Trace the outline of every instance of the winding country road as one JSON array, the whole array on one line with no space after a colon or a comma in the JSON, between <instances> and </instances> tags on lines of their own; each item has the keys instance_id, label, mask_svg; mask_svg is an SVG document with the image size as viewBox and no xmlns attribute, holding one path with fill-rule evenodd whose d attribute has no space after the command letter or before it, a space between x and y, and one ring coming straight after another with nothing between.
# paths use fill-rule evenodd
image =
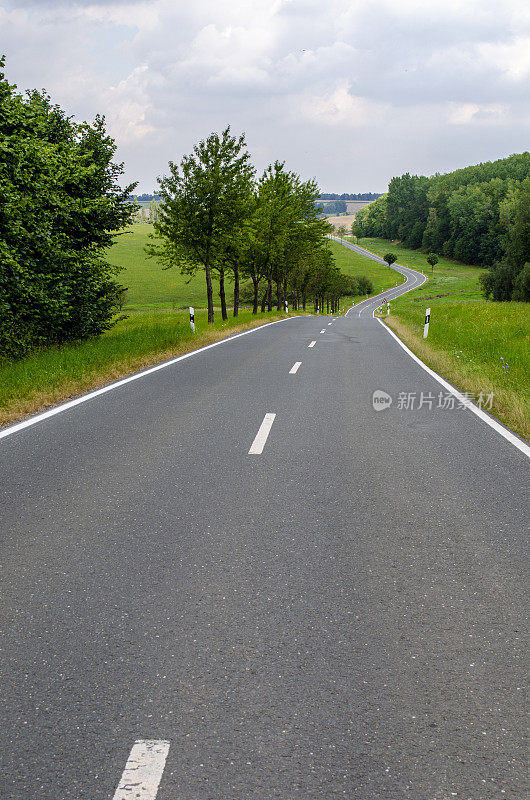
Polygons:
<instances>
[{"instance_id":1,"label":"winding country road","mask_svg":"<svg viewBox=\"0 0 530 800\"><path fill-rule=\"evenodd\" d=\"M526 798L523 619L529 463L525 453L460 404L372 316L373 298L354 308L346 317L297 317L269 325L201 351L32 424L4 430L0 443L2 591L0 795L3 800L269 800L353 800L482 800ZM382 411L374 407L374 391L393 399ZM409 269L409 288L422 278Z\"/></svg>"}]
</instances>

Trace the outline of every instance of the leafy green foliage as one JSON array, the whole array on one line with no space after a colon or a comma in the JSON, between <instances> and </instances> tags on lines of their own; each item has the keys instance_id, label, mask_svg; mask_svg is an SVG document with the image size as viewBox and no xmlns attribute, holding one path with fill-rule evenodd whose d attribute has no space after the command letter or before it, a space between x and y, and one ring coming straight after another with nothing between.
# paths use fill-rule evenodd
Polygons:
<instances>
[{"instance_id":1,"label":"leafy green foliage","mask_svg":"<svg viewBox=\"0 0 530 800\"><path fill-rule=\"evenodd\" d=\"M420 248L427 252L445 256L473 265L488 266L504 261L519 272L530 259L530 153L526 152L499 160L432 177L404 175L391 180L388 193L358 212L352 231L358 237L379 237L401 241L405 247ZM485 281L487 286L497 285L502 275L510 283L511 268L495 272L497 277ZM510 286L502 291L503 296L509 294Z\"/></svg>"},{"instance_id":2,"label":"leafy green foliage","mask_svg":"<svg viewBox=\"0 0 530 800\"><path fill-rule=\"evenodd\" d=\"M434 253L430 253L427 257L427 262L431 267L431 271L434 271L434 267L439 261L439 257Z\"/></svg>"},{"instance_id":3,"label":"leafy green foliage","mask_svg":"<svg viewBox=\"0 0 530 800\"><path fill-rule=\"evenodd\" d=\"M397 259L396 255L390 252L387 252L383 257L384 261L388 264L389 268L393 263L395 263Z\"/></svg>"},{"instance_id":4,"label":"leafy green foliage","mask_svg":"<svg viewBox=\"0 0 530 800\"><path fill-rule=\"evenodd\" d=\"M133 185L123 190L116 183L124 168L111 162L116 148L113 141L105 132L104 120L98 116L92 125L74 123L47 95L34 91L22 97L5 78L0 59L0 355L19 358L33 347L90 337L108 329L121 297L121 288L113 279L116 272L101 256L113 240L113 233L128 224L132 208L126 199Z\"/></svg>"},{"instance_id":5,"label":"leafy green foliage","mask_svg":"<svg viewBox=\"0 0 530 800\"><path fill-rule=\"evenodd\" d=\"M149 253L160 258L169 267L177 264L182 271L192 275L199 268L205 269L209 323L214 321L213 297L211 270L220 267L235 230L246 215L251 192L254 170L250 164L244 136L237 139L230 135L230 126L220 134L213 133L194 147L193 153L183 157L179 165L169 162L170 175L159 180L162 201L154 227L161 240L152 244Z\"/></svg>"}]
</instances>

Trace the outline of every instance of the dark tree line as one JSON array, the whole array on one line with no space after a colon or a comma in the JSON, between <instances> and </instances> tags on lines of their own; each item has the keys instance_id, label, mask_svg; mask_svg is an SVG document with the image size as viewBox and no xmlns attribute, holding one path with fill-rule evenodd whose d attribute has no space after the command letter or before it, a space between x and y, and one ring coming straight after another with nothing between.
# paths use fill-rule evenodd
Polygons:
<instances>
[{"instance_id":1,"label":"dark tree line","mask_svg":"<svg viewBox=\"0 0 530 800\"><path fill-rule=\"evenodd\" d=\"M343 296L356 293L359 284L352 284L335 265L327 239L331 226L319 217L315 203L319 189L313 180L305 181L278 161L270 165L257 178L243 137L232 137L229 127L220 134L213 133L195 146L193 153L183 157L179 164L170 161L168 175L159 180L161 201L154 227L155 233L147 251L162 261L166 268L177 266L186 275L204 269L209 323L214 321L213 277L219 280L222 319L227 319L227 279L234 283L233 314L238 315L241 298L241 282L251 285L252 312L281 310L286 300L294 309L305 308L309 299L322 310L324 306L335 312Z\"/></svg>"},{"instance_id":2,"label":"dark tree line","mask_svg":"<svg viewBox=\"0 0 530 800\"><path fill-rule=\"evenodd\" d=\"M73 122L46 94L35 91L20 95L3 74L4 60L0 61L0 356L19 358L35 347L79 339L98 334L109 327L120 302L121 288L114 278L116 272L101 256L113 240L113 233L130 223L132 208L127 198L134 185L122 190L117 182L123 171L122 165L112 163L116 144L105 132L104 118L97 117L93 124Z\"/></svg>"},{"instance_id":3,"label":"dark tree line","mask_svg":"<svg viewBox=\"0 0 530 800\"><path fill-rule=\"evenodd\" d=\"M351 194L345 193L341 194L331 193L322 193L318 196L317 201L333 201L337 200L350 201L373 201L382 195L379 193L367 192L369 193L363 193Z\"/></svg>"},{"instance_id":4,"label":"dark tree line","mask_svg":"<svg viewBox=\"0 0 530 800\"><path fill-rule=\"evenodd\" d=\"M352 230L358 237L375 236L401 241L405 246L454 258L465 263L488 267L490 271L481 278L485 294L496 299L530 300L528 289L528 274L530 259L530 153L525 152L496 161L469 167L448 174L429 177L406 174L392 179L387 193L357 214Z\"/></svg>"}]
</instances>

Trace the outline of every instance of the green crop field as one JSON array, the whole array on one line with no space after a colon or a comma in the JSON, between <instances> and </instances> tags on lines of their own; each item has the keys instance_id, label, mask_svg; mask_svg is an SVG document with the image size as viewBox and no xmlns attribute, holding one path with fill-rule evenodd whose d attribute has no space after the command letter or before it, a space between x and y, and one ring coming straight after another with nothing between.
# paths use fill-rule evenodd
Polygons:
<instances>
[{"instance_id":1,"label":"green crop field","mask_svg":"<svg viewBox=\"0 0 530 800\"><path fill-rule=\"evenodd\" d=\"M494 395L491 412L523 436L530 439L530 303L500 302L487 301L480 292L479 277L483 272L482 268L467 266L442 257L432 273L425 260L425 254L410 250L381 239L361 239L360 245L380 255L390 251L397 255L400 263L417 269L423 267L428 280L422 287L394 301L391 305L391 316L384 319L422 360L461 389L471 393L475 398L481 393ZM423 326L426 307L432 308L428 338L423 340Z\"/></svg>"}]
</instances>

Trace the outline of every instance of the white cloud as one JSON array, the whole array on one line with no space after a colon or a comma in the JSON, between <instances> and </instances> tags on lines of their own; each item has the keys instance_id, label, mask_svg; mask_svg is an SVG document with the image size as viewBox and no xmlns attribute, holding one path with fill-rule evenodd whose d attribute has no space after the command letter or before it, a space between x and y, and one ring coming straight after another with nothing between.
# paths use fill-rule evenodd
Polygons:
<instances>
[{"instance_id":1,"label":"white cloud","mask_svg":"<svg viewBox=\"0 0 530 800\"><path fill-rule=\"evenodd\" d=\"M473 103L450 103L447 114L447 118L450 123L454 125L465 125L473 123L486 124L500 124L507 115L507 107L499 104L493 104L481 105Z\"/></svg>"},{"instance_id":2,"label":"white cloud","mask_svg":"<svg viewBox=\"0 0 530 800\"><path fill-rule=\"evenodd\" d=\"M350 93L350 85L348 80L341 80L335 89L323 95L304 94L300 99L299 110L306 119L328 126L345 126L349 128L354 128L382 124L389 111L389 107L383 104L374 102L367 98L356 96Z\"/></svg>"},{"instance_id":3,"label":"white cloud","mask_svg":"<svg viewBox=\"0 0 530 800\"><path fill-rule=\"evenodd\" d=\"M441 170L514 152L528 146L528 79L530 72L530 11L526 0L385 0L354 0L198 0L188 5L172 0L138 1L56 0L0 0L0 37L7 51L6 75L22 89L45 86L55 100L80 119L90 119L97 113L105 114L131 179L140 178L142 188L150 189L170 158L176 160L199 138L231 122L234 131L245 130L259 166L280 157L305 175L314 175L329 190L345 191L382 190L395 172Z\"/></svg>"}]
</instances>

